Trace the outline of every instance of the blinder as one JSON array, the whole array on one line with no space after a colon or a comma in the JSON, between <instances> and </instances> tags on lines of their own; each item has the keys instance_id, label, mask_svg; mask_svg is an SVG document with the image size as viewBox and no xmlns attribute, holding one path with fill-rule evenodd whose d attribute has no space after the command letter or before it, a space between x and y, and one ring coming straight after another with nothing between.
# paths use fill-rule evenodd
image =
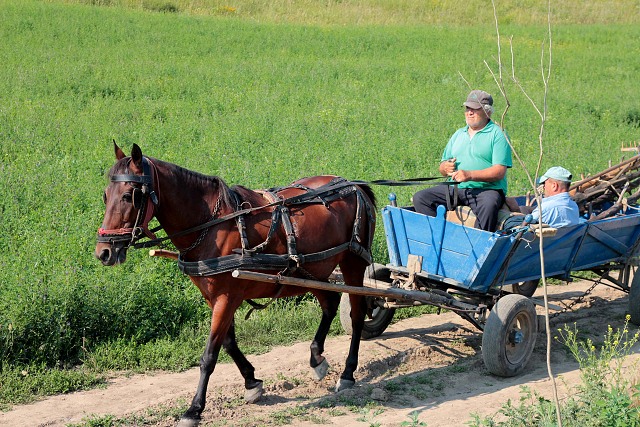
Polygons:
<instances>
[{"instance_id":1,"label":"blinder","mask_svg":"<svg viewBox=\"0 0 640 427\"><path fill-rule=\"evenodd\" d=\"M134 208L139 209L143 206L144 197L143 190L139 188L134 188L132 192L132 201Z\"/></svg>"},{"instance_id":2,"label":"blinder","mask_svg":"<svg viewBox=\"0 0 640 427\"><path fill-rule=\"evenodd\" d=\"M132 193L132 201L134 208L139 210L145 207L148 198L150 198L153 204L157 205L158 201L157 196L153 188L152 178L149 163L147 159L143 158L142 162L143 166L143 175L123 174L114 175L110 178L112 182L126 182L132 184L141 184L141 188L137 187L134 187Z\"/></svg>"}]
</instances>

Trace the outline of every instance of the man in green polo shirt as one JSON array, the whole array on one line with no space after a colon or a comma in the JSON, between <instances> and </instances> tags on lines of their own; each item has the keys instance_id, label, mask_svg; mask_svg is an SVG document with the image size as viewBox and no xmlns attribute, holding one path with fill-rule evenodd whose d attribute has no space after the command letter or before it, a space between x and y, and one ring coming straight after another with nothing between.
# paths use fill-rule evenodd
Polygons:
<instances>
[{"instance_id":1,"label":"man in green polo shirt","mask_svg":"<svg viewBox=\"0 0 640 427\"><path fill-rule=\"evenodd\" d=\"M490 119L493 109L493 100L491 95L481 90L472 90L464 103L466 126L456 131L446 145L439 168L440 173L452 181L458 182L457 200L453 200L455 193L452 185L443 184L417 192L413 197L413 203L417 212L435 217L437 205L443 205L453 209L457 205L469 206L477 218L477 227L492 232L497 228L498 211L504 203L507 190L506 170L512 166L511 149L502 129Z\"/></svg>"}]
</instances>

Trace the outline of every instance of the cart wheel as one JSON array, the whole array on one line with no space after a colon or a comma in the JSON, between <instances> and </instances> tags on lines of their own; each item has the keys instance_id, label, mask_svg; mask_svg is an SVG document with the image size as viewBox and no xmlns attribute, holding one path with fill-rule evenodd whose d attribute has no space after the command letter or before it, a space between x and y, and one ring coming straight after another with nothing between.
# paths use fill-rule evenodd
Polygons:
<instances>
[{"instance_id":1,"label":"cart wheel","mask_svg":"<svg viewBox=\"0 0 640 427\"><path fill-rule=\"evenodd\" d=\"M513 293L529 297L533 296L537 288L540 281L538 278L537 280L533 280L516 283L512 285Z\"/></svg>"},{"instance_id":2,"label":"cart wheel","mask_svg":"<svg viewBox=\"0 0 640 427\"><path fill-rule=\"evenodd\" d=\"M387 309L379 307L375 303L376 297L366 296L367 312L362 333L362 339L367 339L376 337L382 334L391 322L395 313L395 309ZM340 305L340 321L342 326L346 333L352 334L351 309L349 294L342 294ZM390 274L389 270L381 264L374 264L365 270L365 277L371 278L391 283Z\"/></svg>"},{"instance_id":3,"label":"cart wheel","mask_svg":"<svg viewBox=\"0 0 640 427\"><path fill-rule=\"evenodd\" d=\"M482 339L482 352L485 365L492 374L505 377L510 377L519 374L525 367L530 358L535 345L537 332L537 315L533 304L523 295L510 294L500 298L491 311L486 322Z\"/></svg>"},{"instance_id":4,"label":"cart wheel","mask_svg":"<svg viewBox=\"0 0 640 427\"><path fill-rule=\"evenodd\" d=\"M640 326L640 273L636 272L633 277L629 291L629 308L630 322L636 325Z\"/></svg>"}]
</instances>

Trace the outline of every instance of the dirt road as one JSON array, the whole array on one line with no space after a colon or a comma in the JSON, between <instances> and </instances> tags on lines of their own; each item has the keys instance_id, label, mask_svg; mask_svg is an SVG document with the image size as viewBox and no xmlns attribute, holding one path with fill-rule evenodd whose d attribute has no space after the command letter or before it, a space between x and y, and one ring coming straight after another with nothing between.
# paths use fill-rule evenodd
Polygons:
<instances>
[{"instance_id":1,"label":"dirt road","mask_svg":"<svg viewBox=\"0 0 640 427\"><path fill-rule=\"evenodd\" d=\"M210 383L207 404L201 425L263 426L289 424L299 426L323 425L358 426L399 426L403 425L464 426L475 412L481 415L494 414L509 398L518 399L521 386L525 385L547 397L551 397L551 383L547 375L545 334L539 334L533 357L524 374L514 378L501 378L490 375L482 363L480 333L456 315L446 313L404 320L392 325L381 337L362 342L356 388L335 394L332 389L342 369L349 345L349 336L328 339L325 354L332 366L326 378L318 383L312 379L308 365L308 342L277 348L266 354L249 357L257 371L255 375L265 381L265 395L259 403L251 405L243 404L243 382L234 365L218 365ZM156 426L173 426L175 421L171 414L163 415L163 408L185 407L195 391L199 369L192 369L183 373L164 373L115 378L103 389L57 396L28 405L22 405L0 415L0 426L60 426L81 422L84 417L129 417L130 425L139 425L141 417ZM598 343L609 325L615 328L623 325L629 299L623 292L600 285L572 311L552 318L552 331L575 322L583 337L589 336ZM562 395L567 393L567 386L579 382L577 364L562 345L554 342L552 346L552 368ZM589 287L589 283L579 282L564 286L551 286L550 303L569 302ZM640 348L629 359L640 359Z\"/></svg>"}]
</instances>

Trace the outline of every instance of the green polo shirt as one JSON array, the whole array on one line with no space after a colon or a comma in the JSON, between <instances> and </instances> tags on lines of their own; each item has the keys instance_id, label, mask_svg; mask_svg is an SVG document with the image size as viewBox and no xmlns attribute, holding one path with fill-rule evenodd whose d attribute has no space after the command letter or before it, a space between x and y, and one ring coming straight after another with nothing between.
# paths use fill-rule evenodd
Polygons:
<instances>
[{"instance_id":1,"label":"green polo shirt","mask_svg":"<svg viewBox=\"0 0 640 427\"><path fill-rule=\"evenodd\" d=\"M469 139L468 125L456 131L450 139L446 146L441 161L456 158L457 170L478 170L485 169L494 165L502 165L512 168L512 160L511 149L501 128L490 120L485 127ZM497 189L501 189L507 195L507 180L506 175L502 180L494 182L471 181L460 183L458 188Z\"/></svg>"}]
</instances>

